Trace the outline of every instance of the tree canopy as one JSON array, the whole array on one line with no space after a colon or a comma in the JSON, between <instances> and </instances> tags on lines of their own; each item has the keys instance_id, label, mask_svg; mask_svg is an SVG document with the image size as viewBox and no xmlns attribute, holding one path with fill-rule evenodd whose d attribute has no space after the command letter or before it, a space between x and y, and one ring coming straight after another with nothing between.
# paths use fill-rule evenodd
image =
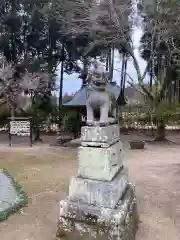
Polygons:
<instances>
[{"instance_id":1,"label":"tree canopy","mask_svg":"<svg viewBox=\"0 0 180 240\"><path fill-rule=\"evenodd\" d=\"M2 68L0 72L0 98L7 102L10 107L14 109L18 109L18 103L17 98L23 94L28 94L35 107L36 102L47 103L56 87L57 78L56 73L59 66L61 66L59 94L59 103L62 103L63 73L71 74L77 72L82 80L82 84L86 84L87 75L90 67L91 59L99 57L105 64L106 71L109 72L109 81L112 81L113 77L115 50L121 55L122 62L120 78L121 86L120 96L122 96L126 83L128 83L136 88L144 97L145 101L148 101L152 112L157 110L157 105L168 99L171 102L180 98L180 83L179 79L180 65L180 5L179 1L173 0L148 1L144 0L139 1L137 5L133 0L103 0L105 1L88 0L1 0L0 7L0 55ZM139 63L134 53L134 44L132 36L133 30L136 23L136 6L138 9L139 19L138 23L144 31L141 40L140 52L142 57L148 64L143 73L140 68ZM137 75L136 79L126 73L128 59L132 59ZM147 76L149 80L148 86L144 81ZM125 102L120 98L121 102Z\"/></svg>"}]
</instances>

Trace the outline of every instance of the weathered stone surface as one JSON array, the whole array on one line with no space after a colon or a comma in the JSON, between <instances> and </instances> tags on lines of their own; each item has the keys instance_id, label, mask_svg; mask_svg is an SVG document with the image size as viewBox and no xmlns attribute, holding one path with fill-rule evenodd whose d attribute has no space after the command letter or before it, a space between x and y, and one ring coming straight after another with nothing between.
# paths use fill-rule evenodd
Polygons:
<instances>
[{"instance_id":1,"label":"weathered stone surface","mask_svg":"<svg viewBox=\"0 0 180 240\"><path fill-rule=\"evenodd\" d=\"M123 165L123 157L124 153L122 143L123 142L119 141L117 143L107 148L81 147L83 146L79 147L78 156L78 160L77 158L78 164L77 175L83 177L92 179L103 180L111 181L115 175Z\"/></svg>"},{"instance_id":2,"label":"weathered stone surface","mask_svg":"<svg viewBox=\"0 0 180 240\"><path fill-rule=\"evenodd\" d=\"M82 127L81 132L81 136L82 146L91 146L98 145L102 147L108 147L118 140L120 136L119 126L116 123L115 125L111 125L104 127L98 126L94 126L90 127L88 126Z\"/></svg>"},{"instance_id":3,"label":"weathered stone surface","mask_svg":"<svg viewBox=\"0 0 180 240\"><path fill-rule=\"evenodd\" d=\"M120 171L119 171L112 181L101 181L83 178L77 177L73 177L71 180L69 188L69 197L68 195L69 200L74 201L78 201L84 203L101 207L101 206L110 208L114 208L118 202L125 190L128 182L128 169L124 168Z\"/></svg>"},{"instance_id":4,"label":"weathered stone surface","mask_svg":"<svg viewBox=\"0 0 180 240\"><path fill-rule=\"evenodd\" d=\"M67 235L68 239L78 239L89 240L94 238L100 240L134 240L136 234L138 223L138 219L136 201L135 190L133 185L128 184L127 188L122 198L118 203L115 209L103 208L99 208L96 206L92 206L85 204L80 204L76 202L71 202L68 200L60 202L60 213L59 218L57 235L61 237L64 235Z\"/></svg>"},{"instance_id":5,"label":"weathered stone surface","mask_svg":"<svg viewBox=\"0 0 180 240\"><path fill-rule=\"evenodd\" d=\"M92 122L86 122L86 125L91 127L94 126L101 126L102 127L111 125L118 124L118 121L116 119L109 117L108 118L107 122L96 121L96 120Z\"/></svg>"},{"instance_id":6,"label":"weathered stone surface","mask_svg":"<svg viewBox=\"0 0 180 240\"><path fill-rule=\"evenodd\" d=\"M113 121L102 121L102 119L98 122L92 121L90 125L82 128L81 145L78 150L78 163L77 176L72 178L69 187L69 195L66 200L60 202L60 211L57 234L61 239L76 240L91 240L94 238L98 240L135 240L138 222L138 218L136 202L135 189L133 185L128 180L128 170L123 165L123 157L124 153L122 144L120 140L118 124Z\"/></svg>"},{"instance_id":7,"label":"weathered stone surface","mask_svg":"<svg viewBox=\"0 0 180 240\"><path fill-rule=\"evenodd\" d=\"M102 67L101 66L97 64L97 60L95 60L96 64L94 66L94 71L90 70L88 74L88 82L86 98L87 121L89 123L93 123L95 119L94 112L95 108L96 110L98 109L100 113L100 117L99 121L103 123L108 121L108 119L109 115L114 116L112 117L116 118L116 97L112 88L109 87L108 83L107 72L102 71ZM101 70L99 71L98 67L99 68L100 66Z\"/></svg>"}]
</instances>

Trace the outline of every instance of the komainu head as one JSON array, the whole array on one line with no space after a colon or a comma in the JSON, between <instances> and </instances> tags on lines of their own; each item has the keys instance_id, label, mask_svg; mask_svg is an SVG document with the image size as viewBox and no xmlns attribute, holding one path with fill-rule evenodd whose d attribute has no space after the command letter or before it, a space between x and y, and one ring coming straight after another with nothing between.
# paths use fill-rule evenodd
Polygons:
<instances>
[{"instance_id":1,"label":"komainu head","mask_svg":"<svg viewBox=\"0 0 180 240\"><path fill-rule=\"evenodd\" d=\"M104 72L92 71L89 75L89 83L90 87L98 91L106 90L105 89L108 82L107 74Z\"/></svg>"}]
</instances>

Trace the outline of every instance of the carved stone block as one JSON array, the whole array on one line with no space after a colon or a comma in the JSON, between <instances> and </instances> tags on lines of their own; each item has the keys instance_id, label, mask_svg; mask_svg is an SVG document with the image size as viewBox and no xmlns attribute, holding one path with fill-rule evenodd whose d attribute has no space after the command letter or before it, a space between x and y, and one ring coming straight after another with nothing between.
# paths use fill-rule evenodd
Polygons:
<instances>
[{"instance_id":1,"label":"carved stone block","mask_svg":"<svg viewBox=\"0 0 180 240\"><path fill-rule=\"evenodd\" d=\"M116 123L115 125L111 125L103 127L96 125L98 126L88 126L82 127L81 132L81 140L82 146L93 146L108 147L119 140L120 134L119 127Z\"/></svg>"},{"instance_id":2,"label":"carved stone block","mask_svg":"<svg viewBox=\"0 0 180 240\"><path fill-rule=\"evenodd\" d=\"M91 180L89 179L76 177L72 178L70 183L69 190L69 197L68 195L69 200L73 201L77 201L88 204L97 206L102 207L114 208L123 194L125 190L128 183L128 170L124 168L120 171L119 171L112 181L105 181Z\"/></svg>"},{"instance_id":3,"label":"carved stone block","mask_svg":"<svg viewBox=\"0 0 180 240\"><path fill-rule=\"evenodd\" d=\"M83 177L93 179L111 181L112 179L122 166L123 164L123 157L124 153L123 148L121 141L118 141L118 142L111 146L107 148L83 147L79 147L78 152L78 166L77 175Z\"/></svg>"}]
</instances>

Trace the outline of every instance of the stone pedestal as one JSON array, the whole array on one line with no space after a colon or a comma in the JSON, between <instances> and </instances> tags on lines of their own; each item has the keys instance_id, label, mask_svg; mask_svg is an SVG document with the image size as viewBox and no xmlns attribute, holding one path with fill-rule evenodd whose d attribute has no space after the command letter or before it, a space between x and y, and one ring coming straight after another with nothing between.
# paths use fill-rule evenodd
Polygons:
<instances>
[{"instance_id":1,"label":"stone pedestal","mask_svg":"<svg viewBox=\"0 0 180 240\"><path fill-rule=\"evenodd\" d=\"M123 164L123 156L124 152L122 146L122 144L120 140L119 140L112 145L107 146L106 148L102 147L92 146L93 143L91 143L91 146L87 147L88 146L84 147L83 146L79 147L78 156L78 168L77 172L78 176L91 179L102 180L111 181L113 178L117 173L122 166Z\"/></svg>"},{"instance_id":2,"label":"stone pedestal","mask_svg":"<svg viewBox=\"0 0 180 240\"><path fill-rule=\"evenodd\" d=\"M136 202L135 189L128 179L128 169L125 168L123 164L123 149L120 137L118 125L98 126L96 123L96 126L87 126L82 128L81 135L82 143L78 150L78 163L77 176L71 178L69 189L69 194L66 200L60 201L60 207L58 227L57 236L60 236L60 239L78 239L89 240L94 238L100 240L134 240L136 234L138 223L138 219Z\"/></svg>"}]
</instances>

